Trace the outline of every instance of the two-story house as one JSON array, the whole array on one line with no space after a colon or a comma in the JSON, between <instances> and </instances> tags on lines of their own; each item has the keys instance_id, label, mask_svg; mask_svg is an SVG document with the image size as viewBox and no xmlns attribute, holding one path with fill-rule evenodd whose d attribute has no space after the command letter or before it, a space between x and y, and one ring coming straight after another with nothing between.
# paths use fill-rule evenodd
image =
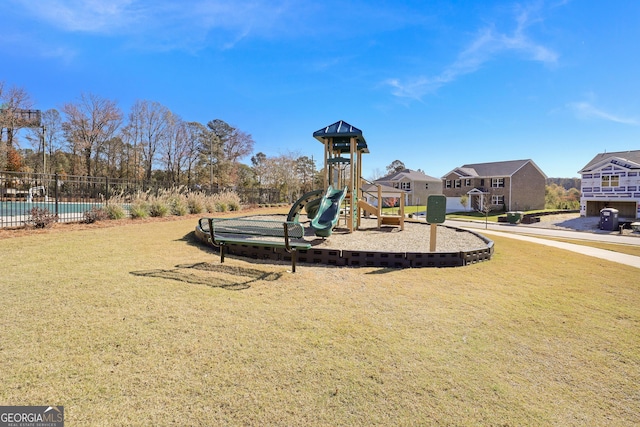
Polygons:
<instances>
[{"instance_id":1,"label":"two-story house","mask_svg":"<svg viewBox=\"0 0 640 427\"><path fill-rule=\"evenodd\" d=\"M443 186L443 193L447 198L447 211L482 210L484 206L489 206L493 209L503 209L509 211L543 209L545 205L545 194L546 176L538 166L530 159L521 160L505 161L486 163L468 164L458 167L448 173L442 178ZM467 196L466 206L462 205L461 200L463 195Z\"/></svg>"},{"instance_id":2,"label":"two-story house","mask_svg":"<svg viewBox=\"0 0 640 427\"><path fill-rule=\"evenodd\" d=\"M391 187L405 191L405 205L410 206L415 206L426 205L428 196L432 194L442 194L442 180L432 177L421 172L409 169L404 169L378 179L373 182L376 184L380 184L384 186Z\"/></svg>"},{"instance_id":3,"label":"two-story house","mask_svg":"<svg viewBox=\"0 0 640 427\"><path fill-rule=\"evenodd\" d=\"M586 165L579 172L581 176L581 206L580 211L582 216L598 216L601 209L606 208L613 208L618 210L620 218L640 218L640 150L620 152L599 153Z\"/></svg>"}]
</instances>

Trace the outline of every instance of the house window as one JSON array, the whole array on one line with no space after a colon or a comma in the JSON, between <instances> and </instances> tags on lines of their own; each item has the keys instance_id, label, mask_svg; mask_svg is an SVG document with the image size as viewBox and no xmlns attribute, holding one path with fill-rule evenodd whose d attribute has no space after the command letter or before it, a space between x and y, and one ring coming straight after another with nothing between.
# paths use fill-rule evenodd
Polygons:
<instances>
[{"instance_id":1,"label":"house window","mask_svg":"<svg viewBox=\"0 0 640 427\"><path fill-rule=\"evenodd\" d=\"M452 188L452 181L450 180L446 180L445 183L445 187L448 188Z\"/></svg>"},{"instance_id":2,"label":"house window","mask_svg":"<svg viewBox=\"0 0 640 427\"><path fill-rule=\"evenodd\" d=\"M455 180L454 183L455 188L460 188L461 186L461 180Z\"/></svg>"},{"instance_id":3,"label":"house window","mask_svg":"<svg viewBox=\"0 0 640 427\"><path fill-rule=\"evenodd\" d=\"M471 185L471 179L465 179L464 182L465 187L470 187Z\"/></svg>"},{"instance_id":4,"label":"house window","mask_svg":"<svg viewBox=\"0 0 640 427\"><path fill-rule=\"evenodd\" d=\"M503 205L504 203L504 195L492 195L492 204L495 205Z\"/></svg>"},{"instance_id":5,"label":"house window","mask_svg":"<svg viewBox=\"0 0 640 427\"><path fill-rule=\"evenodd\" d=\"M408 190L412 189L411 188L411 183L409 182L402 182L401 185L401 189Z\"/></svg>"},{"instance_id":6,"label":"house window","mask_svg":"<svg viewBox=\"0 0 640 427\"><path fill-rule=\"evenodd\" d=\"M494 188L499 188L504 187L504 178L492 178L491 181L491 186Z\"/></svg>"},{"instance_id":7,"label":"house window","mask_svg":"<svg viewBox=\"0 0 640 427\"><path fill-rule=\"evenodd\" d=\"M603 188L606 187L617 187L619 186L620 178L618 175L603 175L601 179L601 185Z\"/></svg>"}]
</instances>

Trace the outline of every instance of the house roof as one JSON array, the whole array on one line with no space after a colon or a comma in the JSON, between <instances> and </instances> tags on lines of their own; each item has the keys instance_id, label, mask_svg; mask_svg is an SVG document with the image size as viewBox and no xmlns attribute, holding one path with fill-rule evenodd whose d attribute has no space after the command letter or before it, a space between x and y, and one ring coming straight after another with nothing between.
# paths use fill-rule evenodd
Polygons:
<instances>
[{"instance_id":1,"label":"house roof","mask_svg":"<svg viewBox=\"0 0 640 427\"><path fill-rule=\"evenodd\" d=\"M334 149L341 153L350 152L350 140L352 137L356 137L357 143L357 150L363 153L369 153L366 141L361 130L342 120L341 120L314 132L313 137L324 144L331 138L333 138L334 145Z\"/></svg>"},{"instance_id":2,"label":"house roof","mask_svg":"<svg viewBox=\"0 0 640 427\"><path fill-rule=\"evenodd\" d=\"M591 171L599 166L612 160L618 160L618 163L622 162L629 166L629 168L634 169L640 168L640 150L635 150L633 151L611 152L599 153L586 165L577 173L583 173Z\"/></svg>"},{"instance_id":3,"label":"house roof","mask_svg":"<svg viewBox=\"0 0 640 427\"><path fill-rule=\"evenodd\" d=\"M490 177L511 176L528 163L531 163L546 179L546 176L534 162L530 159L526 159L522 160L516 160L495 162L471 164L466 164L451 171L444 176L454 173L462 177Z\"/></svg>"},{"instance_id":4,"label":"house roof","mask_svg":"<svg viewBox=\"0 0 640 427\"><path fill-rule=\"evenodd\" d=\"M399 181L405 178L411 181L435 181L439 182L442 180L427 175L422 172L416 171L409 169L403 169L403 170L396 172L390 174L376 180L373 182L380 182Z\"/></svg>"}]
</instances>

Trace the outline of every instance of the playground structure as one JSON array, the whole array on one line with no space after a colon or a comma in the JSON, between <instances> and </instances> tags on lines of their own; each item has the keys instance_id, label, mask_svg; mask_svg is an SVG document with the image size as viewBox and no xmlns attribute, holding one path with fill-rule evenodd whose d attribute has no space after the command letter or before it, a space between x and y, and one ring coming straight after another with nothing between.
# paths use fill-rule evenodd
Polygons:
<instances>
[{"instance_id":1,"label":"playground structure","mask_svg":"<svg viewBox=\"0 0 640 427\"><path fill-rule=\"evenodd\" d=\"M369 153L368 146L361 130L343 121L338 121L313 133L313 137L324 144L323 189L304 194L292 207L287 218L291 222L304 207L311 221L311 225L317 236L328 237L341 218L341 214L350 233L359 228L362 214L366 213L377 216L379 229L382 225L398 226L404 231L404 190L396 190L399 206L397 215L383 214L383 194L381 186L369 182L362 178L362 155ZM377 191L371 195L377 199L377 206L367 203L363 197L363 187L366 184L377 186Z\"/></svg>"},{"instance_id":2,"label":"playground structure","mask_svg":"<svg viewBox=\"0 0 640 427\"><path fill-rule=\"evenodd\" d=\"M404 191L370 182L362 178L362 155L370 152L361 131L342 120L315 132L313 136L324 145L323 188L306 193L292 205L284 224L298 224L299 213L304 209L310 221L310 228L319 239L303 240L299 243L311 245L308 249L301 248L292 254L282 249L282 243L254 243L253 238L241 237L247 234L259 234L262 239L271 232L255 226L246 218L245 227L251 231L233 229L237 236L228 242L226 248L230 254L264 260L269 259L291 262L293 272L296 260L305 263L338 266L360 266L394 268L439 267L456 267L491 259L493 252L493 241L470 231L463 231L477 236L484 244L469 250L463 247L450 252L435 252L436 225L443 223L446 203L439 198L432 200L443 207L434 206L427 209L433 216L426 218L431 221L430 252L422 252L406 248L399 252L359 249L340 249L321 246L341 219L345 220L349 233L359 229L363 213L376 215L378 230L383 225L392 225L404 230ZM205 244L215 240L214 224L210 218L200 218L194 235ZM383 214L384 199L399 200L399 211L397 215ZM415 227L408 235L404 233L395 236L415 236ZM455 234L462 230L446 226L442 229L455 229ZM364 195L368 195L370 203L364 200ZM409 223L409 228L417 225Z\"/></svg>"}]
</instances>

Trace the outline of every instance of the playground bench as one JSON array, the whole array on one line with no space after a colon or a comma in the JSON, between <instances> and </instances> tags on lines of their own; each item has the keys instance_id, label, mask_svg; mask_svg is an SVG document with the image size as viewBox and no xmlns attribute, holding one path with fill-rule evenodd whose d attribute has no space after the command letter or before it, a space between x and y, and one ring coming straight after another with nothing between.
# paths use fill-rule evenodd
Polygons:
<instances>
[{"instance_id":1,"label":"playground bench","mask_svg":"<svg viewBox=\"0 0 640 427\"><path fill-rule=\"evenodd\" d=\"M307 242L293 239L302 239L304 235L304 227L297 222L287 221L262 220L249 218L208 218L209 232L209 242L220 250L221 263L224 263L225 246L232 244L248 244L262 246L283 248L291 254L292 272L295 274L297 250L306 250L311 248L311 244Z\"/></svg>"}]
</instances>

